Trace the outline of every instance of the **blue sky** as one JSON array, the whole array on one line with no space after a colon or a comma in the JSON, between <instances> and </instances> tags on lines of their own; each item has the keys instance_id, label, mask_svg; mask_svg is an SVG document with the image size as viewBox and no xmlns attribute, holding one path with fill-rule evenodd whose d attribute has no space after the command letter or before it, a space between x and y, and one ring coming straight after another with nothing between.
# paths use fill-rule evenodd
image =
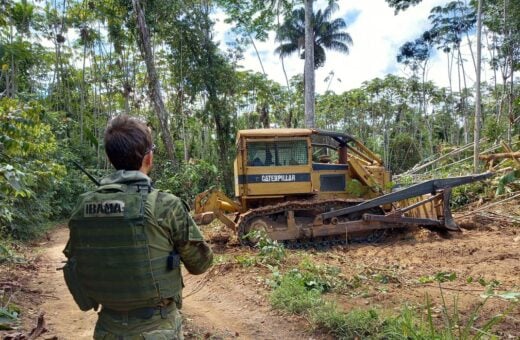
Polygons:
<instances>
[{"instance_id":1,"label":"blue sky","mask_svg":"<svg viewBox=\"0 0 520 340\"><path fill-rule=\"evenodd\" d=\"M363 82L378 77L383 77L389 73L404 76L411 74L404 67L396 62L396 56L401 45L408 41L415 39L429 27L428 17L431 7L445 4L449 2L445 0L425 0L419 5L397 15L388 6L384 0L339 0L339 9L332 17L343 17L347 23L347 31L353 39L353 44L349 55L328 51L326 64L316 71L316 92L323 93L329 84L324 80L332 70L334 76L329 89L337 93L361 86ZM269 78L278 82L285 84L280 58L274 52L277 45L274 40L274 33L271 33L267 42L255 42L260 53L264 67ZM441 86L448 86L448 79L446 67L446 56L441 53L433 53L428 70L428 78ZM226 49L226 43L232 36L230 32L232 25L224 23L224 13L216 13L214 17L215 21L215 40L220 42L221 49ZM253 48L249 47L244 54L244 58L239 64L246 70L261 72L261 67ZM304 62L295 55L285 59L285 66L289 78L303 71ZM472 71L473 67L469 50L467 44L462 49L464 56L467 60L466 69ZM319 0L314 3L314 9L325 8L327 1ZM474 83L474 72L469 72L469 86ZM484 70L483 79L490 75ZM473 45L476 39L472 36Z\"/></svg>"}]
</instances>

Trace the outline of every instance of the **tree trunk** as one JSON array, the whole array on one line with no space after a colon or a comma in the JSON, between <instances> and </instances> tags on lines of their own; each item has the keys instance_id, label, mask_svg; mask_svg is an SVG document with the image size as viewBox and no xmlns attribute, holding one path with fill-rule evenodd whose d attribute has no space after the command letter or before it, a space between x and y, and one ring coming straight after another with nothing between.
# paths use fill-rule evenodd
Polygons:
<instances>
[{"instance_id":1,"label":"tree trunk","mask_svg":"<svg viewBox=\"0 0 520 340\"><path fill-rule=\"evenodd\" d=\"M482 0L478 0L477 21L477 45L476 76L476 87L475 110L474 133L474 173L479 173L479 160L478 156L480 151L480 147L479 143L480 141L481 119L481 86L480 82L481 74L481 48L482 50L481 41L482 23L481 19L482 13Z\"/></svg>"},{"instance_id":2,"label":"tree trunk","mask_svg":"<svg viewBox=\"0 0 520 340\"><path fill-rule=\"evenodd\" d=\"M165 108L161 93L161 85L156 70L150 42L149 31L145 20L145 16L139 0L131 0L136 17L138 32L138 40L141 53L147 67L148 79L148 85L149 95L159 122L162 139L166 149L169 158L172 163L176 164L173 142L168 127L168 115Z\"/></svg>"},{"instance_id":3,"label":"tree trunk","mask_svg":"<svg viewBox=\"0 0 520 340\"><path fill-rule=\"evenodd\" d=\"M285 67L285 64L283 55L280 55L281 64L287 87L288 94L290 95L292 91L290 85L290 84ZM291 127L292 114L293 106L293 102L289 99L288 117L286 120L286 127L289 128ZM279 0L277 3L277 30L281 27L280 21L280 6L281 2Z\"/></svg>"},{"instance_id":4,"label":"tree trunk","mask_svg":"<svg viewBox=\"0 0 520 340\"><path fill-rule=\"evenodd\" d=\"M16 95L16 79L15 66L14 50L9 53L11 54L10 77L10 84L6 84L8 89L7 92L7 97L14 98ZM11 24L9 38L11 46L13 46L13 24Z\"/></svg>"},{"instance_id":5,"label":"tree trunk","mask_svg":"<svg viewBox=\"0 0 520 340\"><path fill-rule=\"evenodd\" d=\"M260 122L262 127L264 128L268 128L270 127L269 116L269 110L267 104L268 103L263 103L259 109L260 117Z\"/></svg>"},{"instance_id":6,"label":"tree trunk","mask_svg":"<svg viewBox=\"0 0 520 340\"><path fill-rule=\"evenodd\" d=\"M315 116L314 118L315 110L315 93L314 52L314 37L312 17L313 15L313 0L305 0L305 66L304 70L305 96L305 128L314 128L315 124Z\"/></svg>"},{"instance_id":7,"label":"tree trunk","mask_svg":"<svg viewBox=\"0 0 520 340\"><path fill-rule=\"evenodd\" d=\"M498 123L498 114L499 112L498 99L496 95L497 89L497 74L496 67L494 66L492 67L493 73L493 80L494 84L493 91L495 98L495 117ZM489 39L489 37L490 33L488 29L485 33L486 45L489 55L489 59L492 60L495 58L494 53L494 48L490 46L492 45ZM493 40L494 42L494 37Z\"/></svg>"},{"instance_id":8,"label":"tree trunk","mask_svg":"<svg viewBox=\"0 0 520 340\"><path fill-rule=\"evenodd\" d=\"M248 33L248 37L251 42L256 54L258 60L262 70L262 74L267 77L267 75L264 68L263 63L258 50L255 43L253 38L250 33L249 35Z\"/></svg>"},{"instance_id":9,"label":"tree trunk","mask_svg":"<svg viewBox=\"0 0 520 340\"><path fill-rule=\"evenodd\" d=\"M460 50L457 59L458 86L459 94L460 112L464 122L464 144L467 144L469 141L469 124L467 115L465 111L465 104L464 93L463 95L461 80L462 82L461 71L461 61Z\"/></svg>"},{"instance_id":10,"label":"tree trunk","mask_svg":"<svg viewBox=\"0 0 520 340\"><path fill-rule=\"evenodd\" d=\"M508 2L504 0L504 29L506 32L507 39L511 45L509 48L510 75L510 87L508 97L508 120L509 122L507 134L507 141L510 146L512 142L512 131L515 120L513 107L514 95L514 73L515 69L514 60L515 59L514 52L514 47L512 37L513 32L511 27L507 23L507 17L506 17Z\"/></svg>"},{"instance_id":11,"label":"tree trunk","mask_svg":"<svg viewBox=\"0 0 520 340\"><path fill-rule=\"evenodd\" d=\"M83 144L84 134L84 125L85 103L85 95L86 97L85 90L86 87L85 80L86 55L87 45L86 40L85 38L83 49L83 56L82 73L81 88L81 92L80 97L81 95L80 108L80 144Z\"/></svg>"},{"instance_id":12,"label":"tree trunk","mask_svg":"<svg viewBox=\"0 0 520 340\"><path fill-rule=\"evenodd\" d=\"M508 120L509 122L507 136L507 141L510 146L512 142L513 125L514 127L515 120L515 116L513 104L514 100L514 74L512 48L511 50L511 54L510 58L511 62L511 77L509 93L508 114Z\"/></svg>"}]
</instances>

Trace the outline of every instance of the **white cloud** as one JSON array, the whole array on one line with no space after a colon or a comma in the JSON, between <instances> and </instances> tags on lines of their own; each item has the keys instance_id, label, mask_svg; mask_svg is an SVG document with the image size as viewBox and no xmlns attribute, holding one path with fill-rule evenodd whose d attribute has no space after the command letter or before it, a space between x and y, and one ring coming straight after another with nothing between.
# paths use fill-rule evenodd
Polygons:
<instances>
[{"instance_id":1,"label":"white cloud","mask_svg":"<svg viewBox=\"0 0 520 340\"><path fill-rule=\"evenodd\" d=\"M401 45L406 42L415 39L429 27L428 16L432 7L445 4L448 0L425 0L420 4L396 15L384 0L339 0L339 10L334 14L334 18L339 17L348 18L355 17L355 12L359 13L353 23L347 22L347 31L353 39L350 54L346 55L331 51L327 51L327 60L324 66L316 71L316 92L323 93L326 89L328 84L324 80L330 72L334 71L335 76L329 89L337 93L361 86L363 82L378 77L383 77L389 73L405 76L402 65L396 63L396 56ZM267 42L255 42L262 57L262 61L268 77L284 85L285 81L280 59L274 52L277 44L274 40L274 33L271 33ZM446 68L446 56L441 53L436 53L431 60L427 79L432 80L441 86L448 86L448 80ZM232 25L223 23L224 16L221 12L216 15L218 19L215 29L215 41L221 41L221 48L225 48L226 33L231 29ZM304 62L295 55L285 59L285 67L289 78L303 72ZM260 64L253 48L249 46L243 60L239 64L245 68L257 72L261 72ZM465 65L471 79L467 86L473 85L474 75L474 70L467 44L462 53L467 61ZM315 10L326 7L326 0L318 0L314 6ZM486 71L483 76L485 80Z\"/></svg>"}]
</instances>

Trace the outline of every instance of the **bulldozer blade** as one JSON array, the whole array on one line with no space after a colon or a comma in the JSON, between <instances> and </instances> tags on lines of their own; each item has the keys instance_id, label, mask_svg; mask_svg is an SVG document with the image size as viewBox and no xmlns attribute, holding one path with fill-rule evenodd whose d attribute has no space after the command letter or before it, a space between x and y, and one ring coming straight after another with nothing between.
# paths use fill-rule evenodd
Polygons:
<instances>
[{"instance_id":1,"label":"bulldozer blade","mask_svg":"<svg viewBox=\"0 0 520 340\"><path fill-rule=\"evenodd\" d=\"M380 206L392 203L406 199L423 195L430 193L435 194L437 190L447 189L485 179L491 177L493 174L488 172L483 174L469 176L465 176L445 179L439 179L431 180L411 186L401 190L372 199L351 207L336 210L324 213L320 215L322 220L330 219L330 218L342 216L361 211Z\"/></svg>"},{"instance_id":2,"label":"bulldozer blade","mask_svg":"<svg viewBox=\"0 0 520 340\"><path fill-rule=\"evenodd\" d=\"M408 224L426 226L442 226L443 224L441 221L432 219L424 218L406 217L387 215L383 215L363 214L363 221L370 222L376 221L385 223L399 225L404 224Z\"/></svg>"},{"instance_id":3,"label":"bulldozer blade","mask_svg":"<svg viewBox=\"0 0 520 340\"><path fill-rule=\"evenodd\" d=\"M451 188L446 188L443 192L443 205L444 221L443 226L447 229L451 231L460 231L460 229L456 222L454 220L452 216L450 205L451 197Z\"/></svg>"},{"instance_id":4,"label":"bulldozer blade","mask_svg":"<svg viewBox=\"0 0 520 340\"><path fill-rule=\"evenodd\" d=\"M202 212L204 213L195 214L193 217L194 221L199 225L206 225L211 223L216 217L214 213L215 212Z\"/></svg>"}]
</instances>

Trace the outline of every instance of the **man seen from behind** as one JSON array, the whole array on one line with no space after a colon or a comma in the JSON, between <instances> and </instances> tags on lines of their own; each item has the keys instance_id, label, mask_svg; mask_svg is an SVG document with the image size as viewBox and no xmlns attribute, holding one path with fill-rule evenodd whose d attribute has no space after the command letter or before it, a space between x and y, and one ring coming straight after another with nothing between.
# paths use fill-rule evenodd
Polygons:
<instances>
[{"instance_id":1,"label":"man seen from behind","mask_svg":"<svg viewBox=\"0 0 520 340\"><path fill-rule=\"evenodd\" d=\"M212 262L212 251L204 241L200 231L190 216L182 201L174 195L153 189L148 175L152 169L154 147L149 129L145 124L126 115L120 115L110 122L105 133L105 152L116 170L111 176L104 178L98 188L81 196L69 222L70 238L64 252L68 260L64 270L65 280L78 306L83 310L100 309L93 339L183 339L180 312L182 302L182 281L180 263L192 274L201 274L209 268Z\"/></svg>"}]
</instances>

